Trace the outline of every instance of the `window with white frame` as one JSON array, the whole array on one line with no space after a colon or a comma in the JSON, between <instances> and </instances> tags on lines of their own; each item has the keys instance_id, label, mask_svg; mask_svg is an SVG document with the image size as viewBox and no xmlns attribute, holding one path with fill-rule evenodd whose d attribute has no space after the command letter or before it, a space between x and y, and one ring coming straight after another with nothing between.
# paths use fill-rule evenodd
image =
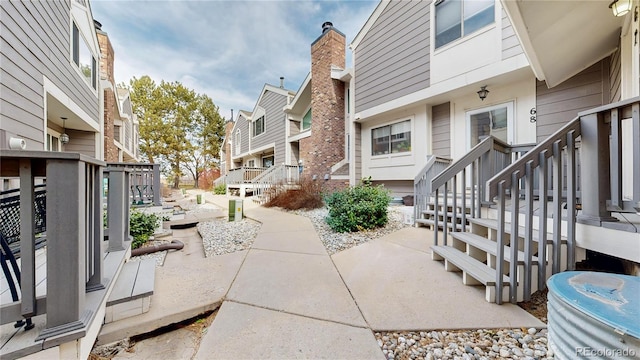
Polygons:
<instances>
[{"instance_id":1,"label":"window with white frame","mask_svg":"<svg viewBox=\"0 0 640 360\"><path fill-rule=\"evenodd\" d=\"M301 130L308 130L311 128L312 118L312 109L310 108L303 117L301 126Z\"/></svg>"},{"instance_id":2,"label":"window with white frame","mask_svg":"<svg viewBox=\"0 0 640 360\"><path fill-rule=\"evenodd\" d=\"M251 159L253 160L248 160L247 165L249 167L255 167L255 160Z\"/></svg>"},{"instance_id":3,"label":"window with white frame","mask_svg":"<svg viewBox=\"0 0 640 360\"><path fill-rule=\"evenodd\" d=\"M253 124L253 136L257 136L265 132L265 118L266 117L262 116L261 117L254 121Z\"/></svg>"},{"instance_id":4,"label":"window with white frame","mask_svg":"<svg viewBox=\"0 0 640 360\"><path fill-rule=\"evenodd\" d=\"M46 150L49 151L61 151L61 143L59 138L60 134L54 131L49 129L47 133Z\"/></svg>"},{"instance_id":5,"label":"window with white frame","mask_svg":"<svg viewBox=\"0 0 640 360\"><path fill-rule=\"evenodd\" d=\"M371 135L372 151L371 153L373 156L397 153L410 152L411 150L411 120L407 120L372 129Z\"/></svg>"},{"instance_id":6,"label":"window with white frame","mask_svg":"<svg viewBox=\"0 0 640 360\"><path fill-rule=\"evenodd\" d=\"M439 0L435 2L435 19L436 23L435 46L437 48L470 34L494 22L495 20L495 0Z\"/></svg>"},{"instance_id":7,"label":"window with white frame","mask_svg":"<svg viewBox=\"0 0 640 360\"><path fill-rule=\"evenodd\" d=\"M72 22L72 55L73 61L78 67L85 80L93 89L97 89L97 65L96 60L91 51L85 39L81 35L78 27L75 22Z\"/></svg>"},{"instance_id":8,"label":"window with white frame","mask_svg":"<svg viewBox=\"0 0 640 360\"><path fill-rule=\"evenodd\" d=\"M236 155L240 154L241 150L241 133L239 129L237 129L235 135L235 140L234 138L235 146L235 151Z\"/></svg>"}]
</instances>

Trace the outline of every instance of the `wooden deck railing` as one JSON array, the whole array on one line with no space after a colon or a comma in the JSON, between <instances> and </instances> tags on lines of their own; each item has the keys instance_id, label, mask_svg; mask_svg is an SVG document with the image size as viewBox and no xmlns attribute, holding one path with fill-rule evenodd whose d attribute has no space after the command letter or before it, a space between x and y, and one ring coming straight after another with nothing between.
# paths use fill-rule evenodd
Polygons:
<instances>
[{"instance_id":1,"label":"wooden deck railing","mask_svg":"<svg viewBox=\"0 0 640 360\"><path fill-rule=\"evenodd\" d=\"M251 183L254 178L263 172L268 169L264 167L239 167L241 168L231 169L227 175L226 180L227 185L231 185L246 184Z\"/></svg>"},{"instance_id":2,"label":"wooden deck railing","mask_svg":"<svg viewBox=\"0 0 640 360\"><path fill-rule=\"evenodd\" d=\"M418 219L423 210L426 210L428 201L433 191L431 185L432 180L435 177L447 168L451 163L451 159L441 157L433 155L429 155L427 158L427 163L414 179L414 218Z\"/></svg>"},{"instance_id":3,"label":"wooden deck railing","mask_svg":"<svg viewBox=\"0 0 640 360\"><path fill-rule=\"evenodd\" d=\"M111 280L104 270L102 202L104 162L77 153L3 150L0 154L0 176L19 178L20 188L20 216L21 298L19 302L2 304L0 311L2 324L10 323L25 318L46 314L46 325L35 340L51 339L49 346L85 336L88 325L94 320L102 299L106 294L105 283ZM34 196L36 177L46 181L46 229L47 243L46 260L47 282L46 297L36 298ZM92 291L96 296L88 296Z\"/></svg>"}]
</instances>

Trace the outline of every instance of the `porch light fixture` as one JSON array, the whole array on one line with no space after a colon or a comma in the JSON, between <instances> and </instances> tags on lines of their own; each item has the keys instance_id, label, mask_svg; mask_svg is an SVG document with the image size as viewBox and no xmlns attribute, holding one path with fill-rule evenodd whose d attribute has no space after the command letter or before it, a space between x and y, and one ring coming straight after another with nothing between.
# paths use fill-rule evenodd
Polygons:
<instances>
[{"instance_id":1,"label":"porch light fixture","mask_svg":"<svg viewBox=\"0 0 640 360\"><path fill-rule=\"evenodd\" d=\"M484 85L486 86L481 86L481 88L477 93L481 101L483 101L487 96L489 92L486 88L488 86Z\"/></svg>"},{"instance_id":2,"label":"porch light fixture","mask_svg":"<svg viewBox=\"0 0 640 360\"><path fill-rule=\"evenodd\" d=\"M70 139L68 134L66 134L66 117L61 117L61 118L63 121L63 133L61 134L59 139L62 144L65 145L69 142Z\"/></svg>"},{"instance_id":3,"label":"porch light fixture","mask_svg":"<svg viewBox=\"0 0 640 360\"><path fill-rule=\"evenodd\" d=\"M612 11L613 15L617 17L623 16L630 12L632 8L632 1L630 0L614 0L609 6L609 7Z\"/></svg>"}]
</instances>

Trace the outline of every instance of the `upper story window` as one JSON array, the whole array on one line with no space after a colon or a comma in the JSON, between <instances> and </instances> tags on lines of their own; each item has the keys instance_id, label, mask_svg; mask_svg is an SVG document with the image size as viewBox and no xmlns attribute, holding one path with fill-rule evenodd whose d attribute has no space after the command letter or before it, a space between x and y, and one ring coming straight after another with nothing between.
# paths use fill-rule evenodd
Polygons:
<instances>
[{"instance_id":1,"label":"upper story window","mask_svg":"<svg viewBox=\"0 0 640 360\"><path fill-rule=\"evenodd\" d=\"M256 136L261 134L264 133L265 129L265 118L266 117L262 116L261 117L254 121L253 124L253 136Z\"/></svg>"},{"instance_id":2,"label":"upper story window","mask_svg":"<svg viewBox=\"0 0 640 360\"><path fill-rule=\"evenodd\" d=\"M312 116L312 109L310 108L304 116L302 120L302 123L301 130L307 130L311 128Z\"/></svg>"},{"instance_id":3,"label":"upper story window","mask_svg":"<svg viewBox=\"0 0 640 360\"><path fill-rule=\"evenodd\" d=\"M372 129L372 156L394 153L411 152L411 120L406 120L400 122Z\"/></svg>"},{"instance_id":4,"label":"upper story window","mask_svg":"<svg viewBox=\"0 0 640 360\"><path fill-rule=\"evenodd\" d=\"M234 138L235 146L235 151L236 155L240 154L241 150L241 133L239 129L237 129L235 135L235 140Z\"/></svg>"},{"instance_id":5,"label":"upper story window","mask_svg":"<svg viewBox=\"0 0 640 360\"><path fill-rule=\"evenodd\" d=\"M460 38L468 35L495 21L494 0L438 0L435 4L435 14L436 28L435 47L438 48Z\"/></svg>"},{"instance_id":6,"label":"upper story window","mask_svg":"<svg viewBox=\"0 0 640 360\"><path fill-rule=\"evenodd\" d=\"M73 61L78 67L85 80L93 89L97 89L97 75L96 77L97 66L96 59L92 54L86 40L81 35L78 27L75 22L73 22L72 37L72 51Z\"/></svg>"}]
</instances>

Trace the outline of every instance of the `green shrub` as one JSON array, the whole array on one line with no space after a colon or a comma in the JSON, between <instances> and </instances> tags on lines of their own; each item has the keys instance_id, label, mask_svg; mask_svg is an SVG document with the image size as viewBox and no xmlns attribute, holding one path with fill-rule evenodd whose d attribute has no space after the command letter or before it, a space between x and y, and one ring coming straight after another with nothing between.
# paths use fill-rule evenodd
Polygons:
<instances>
[{"instance_id":1,"label":"green shrub","mask_svg":"<svg viewBox=\"0 0 640 360\"><path fill-rule=\"evenodd\" d=\"M133 209L130 214L130 234L133 238L132 245L132 249L135 249L143 245L155 231L159 223L159 219L157 215L144 213Z\"/></svg>"},{"instance_id":2,"label":"green shrub","mask_svg":"<svg viewBox=\"0 0 640 360\"><path fill-rule=\"evenodd\" d=\"M375 187L363 182L363 184L340 191L335 192L324 199L329 209L329 215L326 220L329 226L336 232L352 232L372 229L378 227L386 226L388 220L387 213L388 205L391 199L388 191L381 185Z\"/></svg>"},{"instance_id":3,"label":"green shrub","mask_svg":"<svg viewBox=\"0 0 640 360\"><path fill-rule=\"evenodd\" d=\"M225 184L221 184L214 187L214 194L219 195L225 195L226 193L226 186Z\"/></svg>"}]
</instances>

